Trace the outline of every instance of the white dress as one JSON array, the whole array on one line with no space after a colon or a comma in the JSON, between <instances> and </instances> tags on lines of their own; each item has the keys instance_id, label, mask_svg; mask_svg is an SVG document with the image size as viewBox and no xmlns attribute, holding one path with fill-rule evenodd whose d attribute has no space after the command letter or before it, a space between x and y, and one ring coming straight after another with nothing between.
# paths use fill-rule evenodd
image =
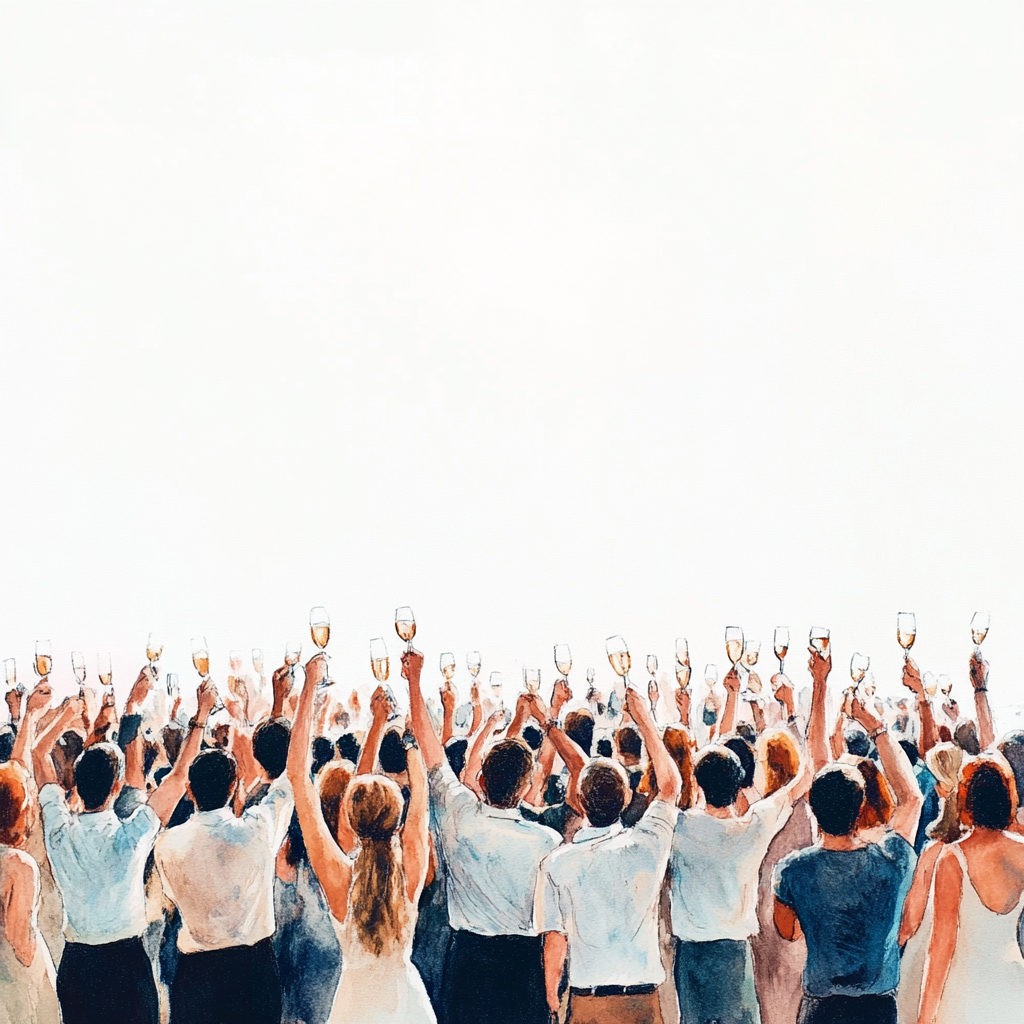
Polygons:
<instances>
[{"instance_id":1,"label":"white dress","mask_svg":"<svg viewBox=\"0 0 1024 1024\"><path fill-rule=\"evenodd\" d=\"M1013 909L1005 914L997 914L983 904L970 878L966 858L959 844L950 845L964 872L956 948L942 995L936 1020L937 1024L1017 1024L1024 1014L1024 958L1018 945L1018 920L1024 907L1024 894Z\"/></svg>"},{"instance_id":2,"label":"white dress","mask_svg":"<svg viewBox=\"0 0 1024 1024\"><path fill-rule=\"evenodd\" d=\"M897 994L897 1001L899 1021L909 1024L917 1020L922 988L924 969L927 951L931 936L934 912L934 877L934 870L925 909L918 930L906 942L900 964L900 976Z\"/></svg>"},{"instance_id":3,"label":"white dress","mask_svg":"<svg viewBox=\"0 0 1024 1024\"><path fill-rule=\"evenodd\" d=\"M437 1024L422 978L410 960L417 913L415 905L407 902L407 916L406 942L402 948L377 956L363 946L357 934L351 913L343 924L332 918L342 952L342 973L328 1024Z\"/></svg>"},{"instance_id":4,"label":"white dress","mask_svg":"<svg viewBox=\"0 0 1024 1024\"><path fill-rule=\"evenodd\" d=\"M31 925L36 941L36 951L31 966L26 966L19 961L5 935L5 922L0 910L0 1024L59 1024L60 1014L55 988L55 971L48 947L40 935L37 924L40 889L39 873L37 868L34 872L35 889ZM0 846L0 883L6 870L6 861L17 854L9 848Z\"/></svg>"}]
</instances>

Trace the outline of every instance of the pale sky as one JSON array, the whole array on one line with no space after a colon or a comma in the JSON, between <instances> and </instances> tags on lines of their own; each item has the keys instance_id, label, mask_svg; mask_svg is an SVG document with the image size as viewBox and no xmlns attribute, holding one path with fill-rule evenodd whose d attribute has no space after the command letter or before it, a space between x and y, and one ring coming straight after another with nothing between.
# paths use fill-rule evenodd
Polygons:
<instances>
[{"instance_id":1,"label":"pale sky","mask_svg":"<svg viewBox=\"0 0 1024 1024\"><path fill-rule=\"evenodd\" d=\"M288 637L305 638L310 605L330 608L334 675L369 685L368 639L383 634L397 657L393 607L412 604L432 681L439 653L476 649L513 684L525 660L553 679L552 644L571 644L579 693L589 664L609 683L604 637L624 634L638 670L650 650L670 669L675 636L688 636L697 680L707 660L725 667L724 625L740 624L768 650L775 624L791 625L797 653L812 623L831 627L838 686L854 649L869 654L882 692L898 687L897 610L917 612L921 666L952 673L966 705L971 613L991 609L992 696L998 705L1022 699L1023 555L1020 540L1024 287L1024 9L1019 5L504 4L426 5L180 4L0 5L0 657L14 656L28 685L33 641L53 640L58 694L71 691L70 650L112 650L121 693L140 666L149 629L166 634L165 662L191 691L190 636L206 634L218 673L231 647L263 646L276 665ZM788 664L798 685L808 680L799 652Z\"/></svg>"}]
</instances>

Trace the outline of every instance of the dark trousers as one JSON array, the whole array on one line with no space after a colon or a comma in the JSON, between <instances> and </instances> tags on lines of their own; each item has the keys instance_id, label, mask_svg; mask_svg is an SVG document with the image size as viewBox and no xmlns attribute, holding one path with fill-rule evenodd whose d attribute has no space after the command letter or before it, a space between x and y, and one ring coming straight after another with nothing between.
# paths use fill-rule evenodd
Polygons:
<instances>
[{"instance_id":1,"label":"dark trousers","mask_svg":"<svg viewBox=\"0 0 1024 1024\"><path fill-rule=\"evenodd\" d=\"M674 974L680 1009L680 1019L688 1024L706 1024L711 1021L720 1024L760 1024L760 1013L754 984L752 956L749 941L725 939L702 942L681 941L677 937Z\"/></svg>"},{"instance_id":2,"label":"dark trousers","mask_svg":"<svg viewBox=\"0 0 1024 1024\"><path fill-rule=\"evenodd\" d=\"M174 1024L280 1024L282 1013L282 999L280 978L271 939L267 938L251 946L236 946L213 951L180 955L171 994L171 1019Z\"/></svg>"},{"instance_id":3,"label":"dark trousers","mask_svg":"<svg viewBox=\"0 0 1024 1024\"><path fill-rule=\"evenodd\" d=\"M796 1024L897 1024L897 1001L892 993L879 995L814 997L806 994L802 998Z\"/></svg>"},{"instance_id":4,"label":"dark trousers","mask_svg":"<svg viewBox=\"0 0 1024 1024\"><path fill-rule=\"evenodd\" d=\"M485 936L466 931L454 931L448 948L443 979L443 1024L547 1024L548 1013L545 995L542 958L542 941L540 937L511 935Z\"/></svg>"},{"instance_id":5,"label":"dark trousers","mask_svg":"<svg viewBox=\"0 0 1024 1024\"><path fill-rule=\"evenodd\" d=\"M109 1024L114 1021L130 1024L157 1024L159 1017L159 1004L152 966L139 937L106 944L95 945L68 942L65 946L56 979L56 988L64 1024Z\"/></svg>"}]
</instances>

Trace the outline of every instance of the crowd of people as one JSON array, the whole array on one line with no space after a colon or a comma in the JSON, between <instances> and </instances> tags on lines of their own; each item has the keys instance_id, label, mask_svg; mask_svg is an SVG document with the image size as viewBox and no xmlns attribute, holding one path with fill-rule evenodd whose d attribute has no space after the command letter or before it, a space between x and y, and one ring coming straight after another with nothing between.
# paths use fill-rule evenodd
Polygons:
<instances>
[{"instance_id":1,"label":"crowd of people","mask_svg":"<svg viewBox=\"0 0 1024 1024\"><path fill-rule=\"evenodd\" d=\"M30 692L8 691L9 722L0 732L0 1024L363 1024L713 1024L919 1024L1014 1021L1024 992L1020 929L1024 898L1024 731L997 739L987 697L988 665L976 650L968 666L976 716L968 719L951 700L935 708L914 661L906 659L901 680L908 693L892 713L866 689L836 692L834 722L828 722L830 657L811 647L807 688L778 673L765 700L755 672L735 665L724 678L724 697L696 699L684 684L663 704L659 690L574 694L564 678L545 697L528 689L509 710L473 690L463 706L449 681L426 697L421 679L423 656L410 647L401 657L409 705L400 716L393 694L378 686L364 711L355 692L343 703L319 653L298 673L283 665L269 682L234 672L220 696L209 678L200 683L192 716L146 665L119 715L113 697L88 690L56 704L45 676Z\"/></svg>"}]
</instances>

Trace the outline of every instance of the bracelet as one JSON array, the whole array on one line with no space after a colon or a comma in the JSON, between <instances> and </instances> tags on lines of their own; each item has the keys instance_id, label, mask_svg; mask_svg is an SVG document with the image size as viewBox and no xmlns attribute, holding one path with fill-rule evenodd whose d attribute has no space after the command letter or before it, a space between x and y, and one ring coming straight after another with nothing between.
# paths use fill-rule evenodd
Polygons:
<instances>
[{"instance_id":1,"label":"bracelet","mask_svg":"<svg viewBox=\"0 0 1024 1024\"><path fill-rule=\"evenodd\" d=\"M541 724L541 728L545 735L549 734L550 730L558 727L558 720L555 718L548 718Z\"/></svg>"},{"instance_id":2,"label":"bracelet","mask_svg":"<svg viewBox=\"0 0 1024 1024\"><path fill-rule=\"evenodd\" d=\"M879 726L873 731L869 735L870 740L874 740L882 734L888 731L887 727L884 723Z\"/></svg>"},{"instance_id":3,"label":"bracelet","mask_svg":"<svg viewBox=\"0 0 1024 1024\"><path fill-rule=\"evenodd\" d=\"M976 693L987 693L987 686L982 686L980 687L976 687L974 691Z\"/></svg>"}]
</instances>

